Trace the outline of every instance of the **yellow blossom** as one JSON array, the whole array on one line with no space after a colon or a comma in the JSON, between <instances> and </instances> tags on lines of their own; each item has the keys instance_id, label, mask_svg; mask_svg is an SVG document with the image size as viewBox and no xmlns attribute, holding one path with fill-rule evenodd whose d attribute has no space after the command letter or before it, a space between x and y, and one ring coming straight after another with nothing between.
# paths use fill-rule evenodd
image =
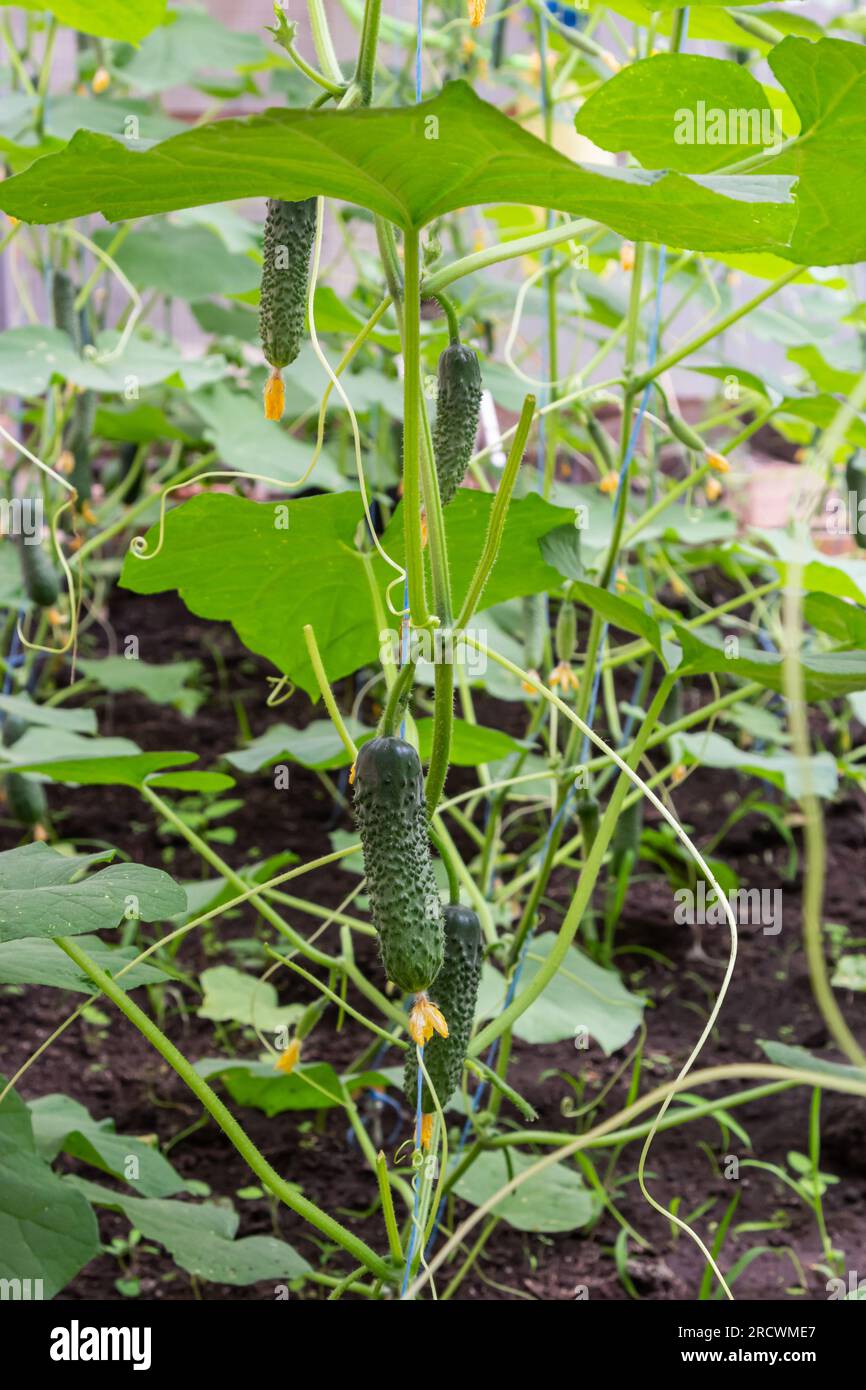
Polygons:
<instances>
[{"instance_id":1,"label":"yellow blossom","mask_svg":"<svg viewBox=\"0 0 866 1390\"><path fill-rule=\"evenodd\" d=\"M521 681L521 689L524 693L532 695L538 694L537 687L528 680ZM532 669L526 674L537 682L540 679L539 674L536 670Z\"/></svg>"},{"instance_id":2,"label":"yellow blossom","mask_svg":"<svg viewBox=\"0 0 866 1390\"><path fill-rule=\"evenodd\" d=\"M32 834L34 840L43 842L48 840L48 833L45 827L40 824L36 824L33 828Z\"/></svg>"},{"instance_id":3,"label":"yellow blossom","mask_svg":"<svg viewBox=\"0 0 866 1390\"><path fill-rule=\"evenodd\" d=\"M686 775L686 767L682 764L678 764L674 769L672 775L672 780L674 784L678 784L682 782Z\"/></svg>"},{"instance_id":4,"label":"yellow blossom","mask_svg":"<svg viewBox=\"0 0 866 1390\"><path fill-rule=\"evenodd\" d=\"M426 547L428 539L428 530L426 514L422 512L420 520L421 540L422 550Z\"/></svg>"},{"instance_id":5,"label":"yellow blossom","mask_svg":"<svg viewBox=\"0 0 866 1390\"><path fill-rule=\"evenodd\" d=\"M61 451L56 463L56 471L64 475L69 476L73 472L75 460L72 451L65 449Z\"/></svg>"},{"instance_id":6,"label":"yellow blossom","mask_svg":"<svg viewBox=\"0 0 866 1390\"><path fill-rule=\"evenodd\" d=\"M355 781L357 764L357 760L352 765L350 770L349 777L349 786L353 786Z\"/></svg>"},{"instance_id":7,"label":"yellow blossom","mask_svg":"<svg viewBox=\"0 0 866 1390\"><path fill-rule=\"evenodd\" d=\"M616 492L618 485L618 474L614 471L610 471L599 480L598 486L600 491L608 495L612 495Z\"/></svg>"},{"instance_id":8,"label":"yellow blossom","mask_svg":"<svg viewBox=\"0 0 866 1390\"><path fill-rule=\"evenodd\" d=\"M579 683L577 675L569 664L561 661L551 672L548 683L553 690L560 686L564 693L577 690Z\"/></svg>"},{"instance_id":9,"label":"yellow blossom","mask_svg":"<svg viewBox=\"0 0 866 1390\"><path fill-rule=\"evenodd\" d=\"M709 467L714 471L720 473L727 473L730 468L729 462L722 454L712 451L707 451L706 456L706 461Z\"/></svg>"},{"instance_id":10,"label":"yellow blossom","mask_svg":"<svg viewBox=\"0 0 866 1390\"><path fill-rule=\"evenodd\" d=\"M618 593L623 593L628 588L628 577L625 571L618 569L615 576L615 587Z\"/></svg>"},{"instance_id":11,"label":"yellow blossom","mask_svg":"<svg viewBox=\"0 0 866 1390\"><path fill-rule=\"evenodd\" d=\"M301 1040L294 1037L277 1059L274 1065L275 1069L287 1074L291 1074L300 1059L301 1051Z\"/></svg>"},{"instance_id":12,"label":"yellow blossom","mask_svg":"<svg viewBox=\"0 0 866 1390\"><path fill-rule=\"evenodd\" d=\"M433 1128L434 1115L431 1113L422 1114L421 1131L421 1145L424 1150L429 1150L431 1145Z\"/></svg>"},{"instance_id":13,"label":"yellow blossom","mask_svg":"<svg viewBox=\"0 0 866 1390\"><path fill-rule=\"evenodd\" d=\"M473 28L479 27L482 23L485 16L486 0L468 0L470 23Z\"/></svg>"},{"instance_id":14,"label":"yellow blossom","mask_svg":"<svg viewBox=\"0 0 866 1390\"><path fill-rule=\"evenodd\" d=\"M629 242L624 242L620 249L620 267L625 272L631 271L634 267L635 255L634 245Z\"/></svg>"},{"instance_id":15,"label":"yellow blossom","mask_svg":"<svg viewBox=\"0 0 866 1390\"><path fill-rule=\"evenodd\" d=\"M110 84L110 75L105 67L101 66L96 71L92 79L91 86L93 93L98 95L104 92Z\"/></svg>"},{"instance_id":16,"label":"yellow blossom","mask_svg":"<svg viewBox=\"0 0 866 1390\"><path fill-rule=\"evenodd\" d=\"M718 479L714 477L707 478L705 488L705 492L708 502L712 503L718 500L723 491L722 486Z\"/></svg>"},{"instance_id":17,"label":"yellow blossom","mask_svg":"<svg viewBox=\"0 0 866 1390\"><path fill-rule=\"evenodd\" d=\"M437 1005L431 1001L425 992L421 991L417 994L409 1016L408 1030L414 1042L420 1046L425 1045L436 1031L444 1038L448 1038L448 1027L445 1019Z\"/></svg>"},{"instance_id":18,"label":"yellow blossom","mask_svg":"<svg viewBox=\"0 0 866 1390\"><path fill-rule=\"evenodd\" d=\"M80 509L82 518L90 525L97 525L97 519L90 505L89 501L86 499L82 501Z\"/></svg>"},{"instance_id":19,"label":"yellow blossom","mask_svg":"<svg viewBox=\"0 0 866 1390\"><path fill-rule=\"evenodd\" d=\"M274 368L271 373L265 386L264 397L265 416L267 420L278 421L282 418L285 404L285 388L282 376L278 369Z\"/></svg>"}]
</instances>

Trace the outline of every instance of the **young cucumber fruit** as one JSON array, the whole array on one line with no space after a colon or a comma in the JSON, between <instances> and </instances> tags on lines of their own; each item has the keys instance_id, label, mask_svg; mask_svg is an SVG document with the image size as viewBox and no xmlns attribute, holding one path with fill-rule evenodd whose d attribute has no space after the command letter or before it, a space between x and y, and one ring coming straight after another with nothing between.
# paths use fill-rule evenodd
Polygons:
<instances>
[{"instance_id":1,"label":"young cucumber fruit","mask_svg":"<svg viewBox=\"0 0 866 1390\"><path fill-rule=\"evenodd\" d=\"M463 481L476 440L482 392L481 374L477 353L460 343L451 343L440 355L438 366L438 386L436 416L432 434L436 468L442 505L448 504Z\"/></svg>"},{"instance_id":2,"label":"young cucumber fruit","mask_svg":"<svg viewBox=\"0 0 866 1390\"><path fill-rule=\"evenodd\" d=\"M47 804L43 785L31 776L11 771L5 778L5 792L6 806L10 816L22 826L31 827L44 822L47 816Z\"/></svg>"},{"instance_id":3,"label":"young cucumber fruit","mask_svg":"<svg viewBox=\"0 0 866 1390\"><path fill-rule=\"evenodd\" d=\"M264 252L260 300L260 332L264 356L274 369L283 369L297 358L303 338L311 254L316 231L317 199L311 198L297 202L269 199L264 232Z\"/></svg>"},{"instance_id":4,"label":"young cucumber fruit","mask_svg":"<svg viewBox=\"0 0 866 1390\"><path fill-rule=\"evenodd\" d=\"M442 966L444 942L442 909L431 862L421 763L413 746L396 736L376 737L360 749L355 766L354 811L362 843L365 872L369 888L373 921L378 934L381 954L388 978L405 993L416 993L429 989Z\"/></svg>"},{"instance_id":5,"label":"young cucumber fruit","mask_svg":"<svg viewBox=\"0 0 866 1390\"><path fill-rule=\"evenodd\" d=\"M459 1084L473 1023L481 972L481 931L478 916L468 907L453 905L444 908L445 950L444 962L433 987L435 1002L447 1020L448 1038L434 1034L424 1048L424 1062L440 1104L443 1108ZM404 1075L404 1092L409 1106L414 1110L417 1104L418 1065L416 1050L413 1046L407 1054ZM422 1088L422 1112L428 1115L436 1109L426 1081Z\"/></svg>"},{"instance_id":6,"label":"young cucumber fruit","mask_svg":"<svg viewBox=\"0 0 866 1390\"><path fill-rule=\"evenodd\" d=\"M59 590L59 583L53 563L42 544L30 544L22 541L19 547L19 553L23 583L28 598L37 606L45 608L52 607L57 601Z\"/></svg>"}]
</instances>

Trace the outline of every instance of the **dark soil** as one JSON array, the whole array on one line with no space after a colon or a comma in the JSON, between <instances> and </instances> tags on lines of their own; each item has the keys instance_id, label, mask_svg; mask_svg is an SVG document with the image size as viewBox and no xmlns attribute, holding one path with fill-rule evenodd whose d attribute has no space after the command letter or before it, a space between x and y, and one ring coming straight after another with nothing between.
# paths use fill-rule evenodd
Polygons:
<instances>
[{"instance_id":1,"label":"dark soil","mask_svg":"<svg viewBox=\"0 0 866 1390\"><path fill-rule=\"evenodd\" d=\"M734 1110L751 1144L707 1118L657 1136L649 1160L650 1187L658 1201L690 1217L707 1242L734 1194L741 1196L733 1225L721 1258L725 1270L750 1249L766 1246L736 1278L736 1297L759 1300L793 1297L802 1270L808 1300L827 1298L821 1241L814 1217L787 1186L765 1170L745 1168L736 1183L721 1176L728 1156L784 1165L790 1151L807 1151L810 1093L795 1088ZM188 749L214 767L221 753L240 746L237 700L242 700L254 735L275 719L302 725L311 717L306 697L295 697L275 714L264 708L269 670L240 646L229 628L197 621L173 598L142 599L116 593L110 621L116 638L136 632L142 658L151 661L198 658L203 664L209 696L192 719L133 695L100 700L100 732L133 738L143 749ZM768 822L753 815L738 824L716 851L738 872L742 885L784 889L784 927L777 937L743 927L737 969L718 1025L698 1065L763 1061L759 1038L795 1043L836 1059L811 994L800 938L800 879L785 880L788 852ZM20 1087L25 1098L64 1091L129 1135L153 1134L165 1144L200 1119L199 1105L135 1029L103 1003L99 1015L72 1025L27 1073ZM715 965L690 958L691 932L674 924L672 891L658 870L644 863L629 892L617 937L625 983L650 995L641 1091L675 1076L703 1027L723 972ZM500 1222L455 1297L489 1300L627 1299L612 1250L620 1225L607 1213L591 1231L553 1236L524 1234ZM380 1214L368 1215L376 1188L337 1111L285 1113L274 1119L245 1108L242 1122L280 1173L380 1249L384 1241ZM215 846L233 864L291 849L302 861L329 851L328 830L349 825L314 774L293 766L291 791L275 792L270 772L240 779L243 805L224 821L236 832L235 846ZM96 788L50 793L58 833L84 847L109 842L138 862L165 866L179 880L202 877L201 861L179 840L162 835L134 790ZM613 1198L619 1213L650 1245L629 1244L631 1293L649 1300L697 1298L705 1262L692 1242L645 1204L634 1178L640 1147L633 1142L618 1157ZM855 1099L823 1093L821 1170L836 1177L823 1202L828 1230L848 1269L863 1271L866 1237L866 1111ZM208 1184L214 1197L233 1199L241 1215L240 1235L277 1231L320 1267L323 1243L286 1208L234 1196L254 1181L242 1159L210 1121L171 1147L170 1159L184 1176ZM578 1123L564 1116L574 1091L556 1072L585 1080L584 1102L597 1093L622 1065L623 1053L607 1059L596 1045L580 1053L568 1041L550 1046L515 1045L510 1080L539 1109L539 1127L569 1131ZM194 1283L165 1256L139 1249L126 1272L107 1253L93 1261L60 1296L70 1300L120 1299L114 1281L124 1272L138 1276L142 1299L273 1299L271 1283L241 1289ZM826 917L866 936L863 805L847 796L828 808ZM1 1069L10 1076L81 999L34 988L0 993ZM701 846L749 786L734 775L700 771L674 791L675 808ZM195 932L182 945L177 964L191 975L221 960L236 963L225 943L262 934L253 913L222 921L211 938ZM211 1023L196 1017L197 994L184 988L184 1011L169 994L164 1028L193 1061L225 1050ZM338 1035L328 1014L304 1053L344 1067L365 1047L369 1036L350 1021ZM300 890L335 906L357 879L333 867ZM383 1118L367 1108L374 1139L392 1156L412 1131L409 1113L395 1135L391 1110ZM276 978L282 1002L313 998L305 983L283 971ZM866 1008L862 994L839 999L850 1022L866 1038ZM726 956L726 930L706 926L702 945L710 957ZM626 1100L628 1068L596 1115L612 1114ZM124 1219L104 1212L99 1220L104 1240L127 1233ZM574 885L571 871L555 878L551 898L565 907ZM382 975L372 943L361 941L358 961L378 979ZM490 703L483 713L488 722L511 726L515 710ZM234 1030L228 1044L241 1054L257 1055L256 1041ZM725 1082L714 1094L729 1094L758 1082ZM8 824L0 830L0 848L19 843ZM325 1297L327 1291L307 1283L299 1298ZM594 1152L602 1176L613 1150ZM309 932L310 920L288 910L292 923ZM349 1269L332 1252L328 1272ZM502 1121L523 1124L506 1103ZM546 926L558 923L549 905ZM458 1220L470 1210L457 1203Z\"/></svg>"}]
</instances>

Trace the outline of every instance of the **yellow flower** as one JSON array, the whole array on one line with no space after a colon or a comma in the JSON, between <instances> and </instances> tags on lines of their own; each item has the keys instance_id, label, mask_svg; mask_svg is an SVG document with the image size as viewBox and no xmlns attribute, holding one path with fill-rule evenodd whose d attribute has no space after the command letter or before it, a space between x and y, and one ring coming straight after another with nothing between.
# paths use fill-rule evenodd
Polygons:
<instances>
[{"instance_id":1,"label":"yellow flower","mask_svg":"<svg viewBox=\"0 0 866 1390\"><path fill-rule=\"evenodd\" d=\"M355 782L357 764L356 760L352 765L350 770L349 777L349 786L353 786Z\"/></svg>"},{"instance_id":2,"label":"yellow flower","mask_svg":"<svg viewBox=\"0 0 866 1390\"><path fill-rule=\"evenodd\" d=\"M686 775L686 767L682 764L678 764L674 769L672 775L672 780L674 784L678 784L682 782Z\"/></svg>"},{"instance_id":3,"label":"yellow flower","mask_svg":"<svg viewBox=\"0 0 866 1390\"><path fill-rule=\"evenodd\" d=\"M471 27L476 28L482 24L485 16L486 0L468 0L469 15Z\"/></svg>"},{"instance_id":4,"label":"yellow flower","mask_svg":"<svg viewBox=\"0 0 866 1390\"><path fill-rule=\"evenodd\" d=\"M535 685L529 680L523 680L521 683L521 690L525 693L531 695L537 695L538 691ZM540 679L539 674L536 670L532 669L526 674L537 681Z\"/></svg>"},{"instance_id":5,"label":"yellow flower","mask_svg":"<svg viewBox=\"0 0 866 1390\"><path fill-rule=\"evenodd\" d=\"M420 520L421 540L422 550L426 547L428 539L428 531L426 513L422 512Z\"/></svg>"},{"instance_id":6,"label":"yellow flower","mask_svg":"<svg viewBox=\"0 0 866 1390\"><path fill-rule=\"evenodd\" d=\"M713 503L722 495L722 486L718 479L714 477L709 477L705 486L705 492L708 502Z\"/></svg>"},{"instance_id":7,"label":"yellow flower","mask_svg":"<svg viewBox=\"0 0 866 1390\"><path fill-rule=\"evenodd\" d=\"M97 519L90 505L89 501L85 499L81 504L80 510L82 518L90 525L97 525Z\"/></svg>"},{"instance_id":8,"label":"yellow flower","mask_svg":"<svg viewBox=\"0 0 866 1390\"><path fill-rule=\"evenodd\" d=\"M286 1074L291 1074L300 1059L301 1053L301 1040L294 1037L277 1059L274 1065L275 1069Z\"/></svg>"},{"instance_id":9,"label":"yellow flower","mask_svg":"<svg viewBox=\"0 0 866 1390\"><path fill-rule=\"evenodd\" d=\"M620 251L620 267L625 272L631 271L634 266L635 254L634 245L629 242L623 242Z\"/></svg>"},{"instance_id":10,"label":"yellow flower","mask_svg":"<svg viewBox=\"0 0 866 1390\"><path fill-rule=\"evenodd\" d=\"M444 1038L448 1038L448 1027L445 1019L437 1005L431 1001L425 992L421 991L416 996L409 1018L408 1030L415 1043L423 1047L436 1031Z\"/></svg>"},{"instance_id":11,"label":"yellow flower","mask_svg":"<svg viewBox=\"0 0 866 1390\"><path fill-rule=\"evenodd\" d=\"M552 689L560 687L564 693L577 690L579 683L577 675L568 663L560 661L551 673L548 682Z\"/></svg>"},{"instance_id":12,"label":"yellow flower","mask_svg":"<svg viewBox=\"0 0 866 1390\"><path fill-rule=\"evenodd\" d=\"M611 495L616 492L618 485L618 474L614 471L610 471L601 478L598 484L599 489L603 494Z\"/></svg>"},{"instance_id":13,"label":"yellow flower","mask_svg":"<svg viewBox=\"0 0 866 1390\"><path fill-rule=\"evenodd\" d=\"M466 58L470 58L474 52L476 46L474 40L468 36L464 36L461 42L461 54Z\"/></svg>"},{"instance_id":14,"label":"yellow flower","mask_svg":"<svg viewBox=\"0 0 866 1390\"><path fill-rule=\"evenodd\" d=\"M434 1114L422 1114L421 1133L421 1145L424 1150L430 1150L433 1128Z\"/></svg>"},{"instance_id":15,"label":"yellow flower","mask_svg":"<svg viewBox=\"0 0 866 1390\"><path fill-rule=\"evenodd\" d=\"M65 625L66 619L59 609L53 607L47 612L48 621L52 626L56 627Z\"/></svg>"},{"instance_id":16,"label":"yellow flower","mask_svg":"<svg viewBox=\"0 0 866 1390\"><path fill-rule=\"evenodd\" d=\"M91 84L91 88L94 94L100 94L104 92L110 84L110 75L105 67L100 66L94 74Z\"/></svg>"},{"instance_id":17,"label":"yellow flower","mask_svg":"<svg viewBox=\"0 0 866 1390\"><path fill-rule=\"evenodd\" d=\"M706 456L706 461L708 465L713 471L721 473L727 473L730 468L729 462L723 455L713 451L707 451Z\"/></svg>"},{"instance_id":18,"label":"yellow flower","mask_svg":"<svg viewBox=\"0 0 866 1390\"><path fill-rule=\"evenodd\" d=\"M70 450L63 450L58 457L56 464L56 471L67 476L73 472L74 466L74 456Z\"/></svg>"},{"instance_id":19,"label":"yellow flower","mask_svg":"<svg viewBox=\"0 0 866 1390\"><path fill-rule=\"evenodd\" d=\"M628 586L628 579L627 574L621 569L617 569L615 577L615 587L618 593L624 593Z\"/></svg>"},{"instance_id":20,"label":"yellow flower","mask_svg":"<svg viewBox=\"0 0 866 1390\"><path fill-rule=\"evenodd\" d=\"M265 416L267 420L278 421L282 418L285 404L285 388L282 376L278 369L274 368L271 373L265 386L264 397Z\"/></svg>"}]
</instances>

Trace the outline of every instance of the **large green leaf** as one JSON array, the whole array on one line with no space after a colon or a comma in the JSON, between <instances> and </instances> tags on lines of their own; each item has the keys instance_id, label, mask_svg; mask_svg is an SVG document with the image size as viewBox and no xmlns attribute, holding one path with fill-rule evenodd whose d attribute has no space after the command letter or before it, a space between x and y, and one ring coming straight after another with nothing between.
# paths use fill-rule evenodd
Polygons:
<instances>
[{"instance_id":1,"label":"large green leaf","mask_svg":"<svg viewBox=\"0 0 866 1390\"><path fill-rule=\"evenodd\" d=\"M158 1149L139 1138L116 1134L113 1120L95 1121L83 1105L67 1095L54 1093L40 1097L30 1103L36 1149L42 1158L51 1164L61 1151L119 1179L132 1182L139 1195L146 1197L167 1197L184 1190L184 1181Z\"/></svg>"},{"instance_id":2,"label":"large green leaf","mask_svg":"<svg viewBox=\"0 0 866 1390\"><path fill-rule=\"evenodd\" d=\"M788 258L809 266L854 263L866 259L866 191L862 176L866 151L866 49L861 44L826 38L814 43L804 38L787 37L771 51L768 60L773 72L792 97L801 121L801 136L790 149L769 160L763 169L798 176L797 197L800 211Z\"/></svg>"},{"instance_id":3,"label":"large green leaf","mask_svg":"<svg viewBox=\"0 0 866 1390\"><path fill-rule=\"evenodd\" d=\"M685 173L708 173L757 152L761 147L761 115L772 133L772 109L763 87L746 68L725 59L666 53L647 58L626 68L599 87L577 113L576 129L606 151L630 152L646 168L666 167ZM710 143L705 139L683 140L686 127L680 113L688 113L694 122L692 137L699 135L695 113L721 110L727 124L724 143ZM733 143L726 142L732 133Z\"/></svg>"},{"instance_id":4,"label":"large green leaf","mask_svg":"<svg viewBox=\"0 0 866 1390\"><path fill-rule=\"evenodd\" d=\"M778 693L783 693L785 688L784 662L781 656L759 650L736 654L704 635L675 624L677 639L683 647L682 674L727 674L753 682L757 682ZM866 689L866 651L808 653L801 656L801 666L807 701L814 701L833 698Z\"/></svg>"},{"instance_id":5,"label":"large green leaf","mask_svg":"<svg viewBox=\"0 0 866 1390\"><path fill-rule=\"evenodd\" d=\"M576 1170L564 1164L554 1164L510 1193L492 1208L492 1213L518 1230L551 1233L570 1231L586 1225L598 1214L598 1199L588 1191ZM481 1154L455 1186L456 1194L476 1207L490 1198L514 1177L522 1174L539 1160L512 1148L507 1155L501 1149Z\"/></svg>"},{"instance_id":6,"label":"large green leaf","mask_svg":"<svg viewBox=\"0 0 866 1390\"><path fill-rule=\"evenodd\" d=\"M49 12L63 25L72 30L135 44L165 20L166 0L137 0L131 5L128 0L2 0L3 5L14 3L16 7L39 12Z\"/></svg>"},{"instance_id":7,"label":"large green leaf","mask_svg":"<svg viewBox=\"0 0 866 1390\"><path fill-rule=\"evenodd\" d=\"M221 239L203 226L184 226L162 224L157 234L149 227L133 231L114 254L117 264L139 290L150 289L191 302L216 294L226 295L247 293L258 287L261 269L248 255L231 253ZM94 239L106 248L111 243L113 231L100 231Z\"/></svg>"},{"instance_id":8,"label":"large green leaf","mask_svg":"<svg viewBox=\"0 0 866 1390\"><path fill-rule=\"evenodd\" d=\"M218 356L193 359L185 358L178 349L134 337L119 356L107 357L117 346L118 339L115 333L102 333L97 336L97 358L81 357L75 352L67 335L60 330L38 325L29 325L0 332L0 391L29 397L42 395L53 377L59 377L82 388L106 394L120 394L129 388L131 378L141 390L176 376L191 390L218 379L227 373L226 361Z\"/></svg>"},{"instance_id":9,"label":"large green leaf","mask_svg":"<svg viewBox=\"0 0 866 1390\"><path fill-rule=\"evenodd\" d=\"M302 627L312 624L331 681L378 660L381 642L364 563L354 544L363 512L358 494L332 495L261 504L225 494L206 494L193 498L167 515L163 547L152 561L128 555L121 576L121 585L143 594L177 589L189 609L200 617L231 622L246 647L266 658L314 697L319 686L308 658ZM486 605L560 586L558 573L542 559L539 538L574 514L566 508L554 507L534 494L511 503L499 555L483 595ZM475 568L489 520L492 496L463 488L445 512L453 593L457 604L466 591ZM404 553L401 512L399 508L381 541L398 564ZM377 556L371 570L384 604L385 587L395 576ZM147 538L148 551L156 548L157 530L153 527Z\"/></svg>"},{"instance_id":10,"label":"large green leaf","mask_svg":"<svg viewBox=\"0 0 866 1390\"><path fill-rule=\"evenodd\" d=\"M743 750L721 735L711 732L704 731L694 734L681 733L672 738L672 756L686 764L695 763L706 767L731 770L756 776L782 789L792 798L801 797L807 789L801 760L789 752L762 754L751 749ZM838 779L835 759L828 753L818 753L808 759L809 788L819 797L832 798L837 791Z\"/></svg>"},{"instance_id":11,"label":"large green leaf","mask_svg":"<svg viewBox=\"0 0 866 1390\"><path fill-rule=\"evenodd\" d=\"M251 1236L235 1240L239 1219L233 1208L212 1202L200 1203L131 1197L79 1178L67 1179L68 1186L96 1205L119 1211L143 1236L164 1246L178 1265L193 1275L212 1282L242 1286L262 1280L295 1279L309 1271L310 1265L293 1247L273 1236Z\"/></svg>"},{"instance_id":12,"label":"large green leaf","mask_svg":"<svg viewBox=\"0 0 866 1390\"><path fill-rule=\"evenodd\" d=\"M136 917L144 921L162 921L185 909L185 893L163 871L141 865L125 863L111 865L76 882L72 881L82 870L112 855L113 851L87 856L63 856L38 841L0 854L0 942L26 938L51 938L76 935L116 927L134 907Z\"/></svg>"},{"instance_id":13,"label":"large green leaf","mask_svg":"<svg viewBox=\"0 0 866 1390\"><path fill-rule=\"evenodd\" d=\"M78 966L49 940L34 938L0 942L0 984L38 984L84 994L94 994L97 989L87 976L83 975ZM100 937L79 936L78 945L103 969L114 977L139 954L137 947L112 947ZM165 982L167 975L149 962L142 962L122 976L122 986L127 992L144 984Z\"/></svg>"},{"instance_id":14,"label":"large green leaf","mask_svg":"<svg viewBox=\"0 0 866 1390\"><path fill-rule=\"evenodd\" d=\"M203 1001L198 1010L199 1017L224 1022L229 1021L271 1032L293 1023L305 1008L302 1004L280 1005L276 989L272 984L228 965L217 965L203 971L200 978L204 994Z\"/></svg>"},{"instance_id":15,"label":"large green leaf","mask_svg":"<svg viewBox=\"0 0 866 1390\"><path fill-rule=\"evenodd\" d=\"M30 1112L13 1090L0 1106L0 1279L13 1281L42 1280L41 1295L30 1282L30 1297L51 1299L100 1251L99 1232L93 1212L82 1194L67 1186L42 1159L34 1148Z\"/></svg>"},{"instance_id":16,"label":"large green leaf","mask_svg":"<svg viewBox=\"0 0 866 1390\"><path fill-rule=\"evenodd\" d=\"M605 1054L609 1055L626 1044L640 1025L644 1007L643 1000L627 991L617 971L603 969L572 945L559 971L544 992L515 1023L514 1033L523 1040L532 1043L550 1043L586 1036L594 1038ZM556 939L554 933L548 931L533 941L528 952L520 985L529 984L546 959Z\"/></svg>"},{"instance_id":17,"label":"large green leaf","mask_svg":"<svg viewBox=\"0 0 866 1390\"><path fill-rule=\"evenodd\" d=\"M601 221L627 237L704 250L778 249L787 245L795 219L788 180L742 177L691 179L675 173L582 167L527 132L461 82L451 82L437 96L419 106L345 111L271 110L260 115L202 125L140 153L107 136L79 131L64 151L43 159L1 187L0 207L27 222L55 222L99 211L111 222L205 203L266 196L296 199L321 194L359 204L403 227L419 227L448 212L474 205L507 202L541 206Z\"/></svg>"}]
</instances>

